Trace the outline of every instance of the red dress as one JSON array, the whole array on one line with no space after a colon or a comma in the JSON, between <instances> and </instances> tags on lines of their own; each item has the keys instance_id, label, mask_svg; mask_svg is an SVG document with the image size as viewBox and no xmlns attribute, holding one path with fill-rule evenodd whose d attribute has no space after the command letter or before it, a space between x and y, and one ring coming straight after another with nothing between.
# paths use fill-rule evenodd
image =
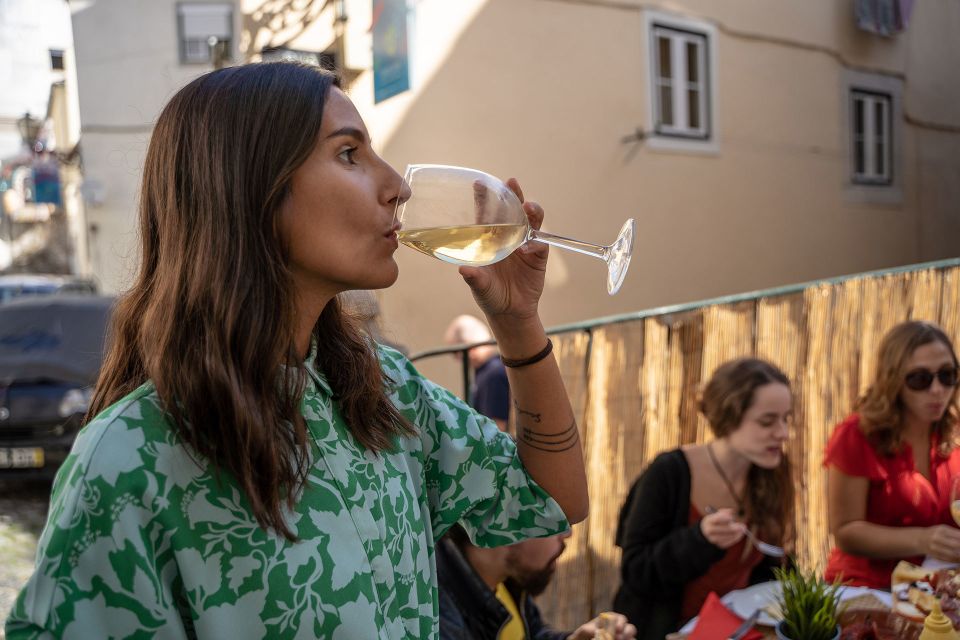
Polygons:
<instances>
[{"instance_id":1,"label":"red dress","mask_svg":"<svg viewBox=\"0 0 960 640\"><path fill-rule=\"evenodd\" d=\"M915 469L912 448L904 442L899 452L889 456L878 454L859 427L859 415L853 414L837 425L826 447L824 466L835 467L846 475L868 478L869 486L865 521L878 525L908 527L925 527L941 524L955 525L949 511L951 477L960 473L960 449L955 449L948 455L939 454L937 437L932 438L930 457L930 481ZM830 554L825 572L825 579L831 581L842 574L843 580L854 585L890 590L891 574L899 559L877 559L848 554L834 547ZM904 558L919 565L922 557Z\"/></svg>"},{"instance_id":2,"label":"red dress","mask_svg":"<svg viewBox=\"0 0 960 640\"><path fill-rule=\"evenodd\" d=\"M684 590L681 611L681 620L686 620L698 614L711 590L720 597L731 591L748 587L752 571L764 557L753 548L744 556L744 545L748 543L745 537L728 549L723 557L709 568L707 572L687 584ZM689 524L696 524L703 518L691 502Z\"/></svg>"}]
</instances>

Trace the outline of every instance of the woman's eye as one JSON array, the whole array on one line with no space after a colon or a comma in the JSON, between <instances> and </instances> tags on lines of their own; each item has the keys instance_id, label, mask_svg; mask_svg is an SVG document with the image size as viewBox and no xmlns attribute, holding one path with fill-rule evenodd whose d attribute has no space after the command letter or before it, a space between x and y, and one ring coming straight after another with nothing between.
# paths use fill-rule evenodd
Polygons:
<instances>
[{"instance_id":1,"label":"woman's eye","mask_svg":"<svg viewBox=\"0 0 960 640\"><path fill-rule=\"evenodd\" d=\"M338 155L341 159L350 164L356 164L354 156L357 151L357 147L352 147L342 150Z\"/></svg>"}]
</instances>

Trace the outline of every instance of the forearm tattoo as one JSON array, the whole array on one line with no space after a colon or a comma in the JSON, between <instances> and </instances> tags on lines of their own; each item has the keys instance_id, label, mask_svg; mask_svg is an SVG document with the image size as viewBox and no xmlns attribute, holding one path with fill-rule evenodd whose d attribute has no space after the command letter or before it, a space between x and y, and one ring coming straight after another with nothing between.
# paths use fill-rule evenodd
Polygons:
<instances>
[{"instance_id":1,"label":"forearm tattoo","mask_svg":"<svg viewBox=\"0 0 960 640\"><path fill-rule=\"evenodd\" d=\"M517 413L518 417L525 416L529 417L532 421L537 423L541 423L542 419L540 413L533 412L525 410L519 406L519 405L515 399L513 403Z\"/></svg>"},{"instance_id":2,"label":"forearm tattoo","mask_svg":"<svg viewBox=\"0 0 960 640\"><path fill-rule=\"evenodd\" d=\"M573 420L568 428L562 432L555 434L540 432L532 429L526 426L520 426L520 438L526 445L538 450L549 452L562 452L568 450L577 445L579 438L579 434L575 420Z\"/></svg>"}]
</instances>

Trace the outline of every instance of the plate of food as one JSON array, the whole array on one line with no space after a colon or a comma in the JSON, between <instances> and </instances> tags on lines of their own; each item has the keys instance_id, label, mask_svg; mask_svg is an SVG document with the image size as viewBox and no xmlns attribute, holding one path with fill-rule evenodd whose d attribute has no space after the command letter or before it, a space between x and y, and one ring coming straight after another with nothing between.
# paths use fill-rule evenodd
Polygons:
<instances>
[{"instance_id":1,"label":"plate of food","mask_svg":"<svg viewBox=\"0 0 960 640\"><path fill-rule=\"evenodd\" d=\"M724 604L740 617L745 619L752 615L754 611L761 610L756 624L768 626L775 626L780 618L778 600L781 594L780 582L770 581L753 585L744 589L728 592L721 600Z\"/></svg>"},{"instance_id":2,"label":"plate of food","mask_svg":"<svg viewBox=\"0 0 960 640\"><path fill-rule=\"evenodd\" d=\"M741 618L746 618L759 608L760 614L757 624L767 626L775 626L782 617L778 601L781 594L780 582L770 581L756 584L744 589L730 592L721 599L723 603ZM845 586L840 588L839 595L840 604L852 608L861 608L867 604L889 611L891 606L889 594L864 587Z\"/></svg>"},{"instance_id":3,"label":"plate of food","mask_svg":"<svg viewBox=\"0 0 960 640\"><path fill-rule=\"evenodd\" d=\"M850 607L841 612L839 618L841 629L840 640L917 640L922 630L922 625L909 620L886 608L858 608Z\"/></svg>"},{"instance_id":4,"label":"plate of food","mask_svg":"<svg viewBox=\"0 0 960 640\"><path fill-rule=\"evenodd\" d=\"M951 621L955 628L960 628L960 569L954 568L930 569L901 560L896 566L891 576L891 593L893 600L893 610L898 614L910 620L922 623L924 619L932 610L934 602L939 600L943 612Z\"/></svg>"}]
</instances>

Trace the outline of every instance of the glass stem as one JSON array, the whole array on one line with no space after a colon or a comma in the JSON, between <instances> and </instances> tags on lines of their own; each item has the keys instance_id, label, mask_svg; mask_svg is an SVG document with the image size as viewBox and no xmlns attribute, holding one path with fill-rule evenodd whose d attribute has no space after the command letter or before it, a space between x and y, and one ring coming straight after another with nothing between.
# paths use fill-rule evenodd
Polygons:
<instances>
[{"instance_id":1,"label":"glass stem","mask_svg":"<svg viewBox=\"0 0 960 640\"><path fill-rule=\"evenodd\" d=\"M607 262L609 254L609 247L585 242L537 230L531 228L528 235L528 240L533 240L600 259Z\"/></svg>"}]
</instances>

